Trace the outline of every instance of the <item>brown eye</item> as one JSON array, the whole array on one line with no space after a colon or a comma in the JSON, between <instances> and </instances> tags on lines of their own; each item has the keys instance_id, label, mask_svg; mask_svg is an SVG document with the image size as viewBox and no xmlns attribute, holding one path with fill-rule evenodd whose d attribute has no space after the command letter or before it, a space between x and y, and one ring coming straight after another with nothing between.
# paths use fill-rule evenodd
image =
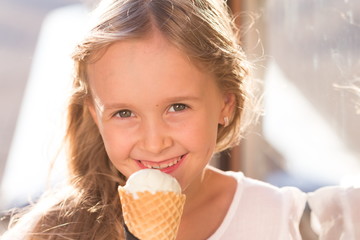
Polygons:
<instances>
[{"instance_id":1,"label":"brown eye","mask_svg":"<svg viewBox=\"0 0 360 240\"><path fill-rule=\"evenodd\" d=\"M186 109L187 109L187 105L183 104L174 104L170 107L169 112L175 112L182 111Z\"/></svg>"},{"instance_id":2,"label":"brown eye","mask_svg":"<svg viewBox=\"0 0 360 240\"><path fill-rule=\"evenodd\" d=\"M118 111L116 114L117 117L124 118L128 118L134 115L133 114L130 110L120 110L122 111Z\"/></svg>"}]
</instances>

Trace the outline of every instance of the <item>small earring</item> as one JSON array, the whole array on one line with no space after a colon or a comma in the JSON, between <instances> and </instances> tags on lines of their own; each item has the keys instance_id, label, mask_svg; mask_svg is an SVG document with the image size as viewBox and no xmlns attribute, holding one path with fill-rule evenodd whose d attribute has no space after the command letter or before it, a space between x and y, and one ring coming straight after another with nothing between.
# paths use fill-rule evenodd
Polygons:
<instances>
[{"instance_id":1,"label":"small earring","mask_svg":"<svg viewBox=\"0 0 360 240\"><path fill-rule=\"evenodd\" d=\"M229 124L229 119L226 115L226 117L224 117L224 127L227 127Z\"/></svg>"}]
</instances>

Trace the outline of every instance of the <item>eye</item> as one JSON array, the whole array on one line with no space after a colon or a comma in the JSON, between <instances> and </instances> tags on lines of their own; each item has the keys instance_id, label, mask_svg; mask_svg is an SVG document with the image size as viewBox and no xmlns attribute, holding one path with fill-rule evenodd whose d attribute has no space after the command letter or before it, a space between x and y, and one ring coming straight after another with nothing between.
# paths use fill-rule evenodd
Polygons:
<instances>
[{"instance_id":1,"label":"eye","mask_svg":"<svg viewBox=\"0 0 360 240\"><path fill-rule=\"evenodd\" d=\"M115 116L121 118L128 118L133 116L133 114L130 110L124 109L126 110L121 110L116 113Z\"/></svg>"},{"instance_id":2,"label":"eye","mask_svg":"<svg viewBox=\"0 0 360 240\"><path fill-rule=\"evenodd\" d=\"M175 112L182 111L188 108L188 106L184 104L176 103L178 104L174 104L170 107L169 112Z\"/></svg>"}]
</instances>

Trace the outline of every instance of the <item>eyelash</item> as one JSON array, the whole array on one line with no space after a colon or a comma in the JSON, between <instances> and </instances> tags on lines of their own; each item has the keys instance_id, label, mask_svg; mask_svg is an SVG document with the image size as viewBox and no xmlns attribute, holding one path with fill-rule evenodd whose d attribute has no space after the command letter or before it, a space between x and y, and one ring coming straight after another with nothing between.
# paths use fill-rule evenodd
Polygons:
<instances>
[{"instance_id":1,"label":"eyelash","mask_svg":"<svg viewBox=\"0 0 360 240\"><path fill-rule=\"evenodd\" d=\"M186 110L188 108L189 108L186 104L178 103L171 105L168 111L171 112L178 112ZM114 116L120 118L129 118L133 116L135 116L134 115L131 110L125 109L124 109L115 113Z\"/></svg>"},{"instance_id":2,"label":"eyelash","mask_svg":"<svg viewBox=\"0 0 360 240\"><path fill-rule=\"evenodd\" d=\"M174 104L172 104L169 109L169 112L177 112L187 110L185 109L189 108L186 104L178 103ZM180 107L182 109L175 110L175 107L178 108ZM171 110L172 109L174 110Z\"/></svg>"},{"instance_id":3,"label":"eyelash","mask_svg":"<svg viewBox=\"0 0 360 240\"><path fill-rule=\"evenodd\" d=\"M128 118L133 116L135 114L131 113L133 112L127 109L123 109L125 110L121 110L115 113L114 116L120 118ZM131 114L128 116L120 116L123 114Z\"/></svg>"}]
</instances>

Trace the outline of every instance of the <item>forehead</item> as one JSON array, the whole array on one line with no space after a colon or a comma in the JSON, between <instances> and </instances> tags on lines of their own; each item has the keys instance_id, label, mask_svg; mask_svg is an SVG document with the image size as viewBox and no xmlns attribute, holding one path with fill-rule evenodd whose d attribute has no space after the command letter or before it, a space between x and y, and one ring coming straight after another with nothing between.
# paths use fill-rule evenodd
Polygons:
<instances>
[{"instance_id":1,"label":"forehead","mask_svg":"<svg viewBox=\"0 0 360 240\"><path fill-rule=\"evenodd\" d=\"M175 52L180 56L191 65L201 71L209 72L213 69L208 69L205 65L205 63L201 62L193 57L191 53L190 48L181 44L177 44L177 40L173 44L165 35L155 28L149 31L149 32L142 36L137 38L133 38L116 41L111 44L110 43L110 47L105 47L99 50L93 52L85 65L85 69L88 73L90 68L94 67L94 63L99 62L99 60L105 60L103 56L107 54L107 57L114 57L116 50L121 51L121 54L118 54L116 61L120 61L124 59L130 60L134 59L140 55L137 54L144 54L142 57L148 56L153 57L168 51Z\"/></svg>"},{"instance_id":2,"label":"forehead","mask_svg":"<svg viewBox=\"0 0 360 240\"><path fill-rule=\"evenodd\" d=\"M144 38L120 41L113 44L109 47L96 62L87 65L87 71L91 89L98 95L106 95L106 93L115 89L119 92L126 91L131 91L141 95L145 87L147 92L156 94L166 86L168 91L177 91L177 89L183 91L188 91L192 88L203 86L214 80L212 74L205 71L200 68L183 52L178 49L160 34L153 34Z\"/></svg>"}]
</instances>

